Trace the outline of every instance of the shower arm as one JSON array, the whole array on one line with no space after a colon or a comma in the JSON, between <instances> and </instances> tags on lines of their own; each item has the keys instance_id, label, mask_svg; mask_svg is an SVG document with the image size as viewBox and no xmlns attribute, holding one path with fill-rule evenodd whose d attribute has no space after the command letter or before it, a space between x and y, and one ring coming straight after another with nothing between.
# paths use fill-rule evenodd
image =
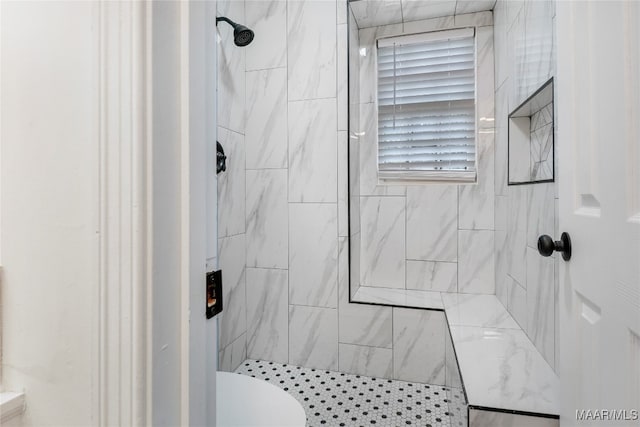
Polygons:
<instances>
[{"instance_id":1,"label":"shower arm","mask_svg":"<svg viewBox=\"0 0 640 427\"><path fill-rule=\"evenodd\" d=\"M222 21L226 22L231 25L234 26L236 25L236 23L225 17L216 17L216 26L218 22Z\"/></svg>"}]
</instances>

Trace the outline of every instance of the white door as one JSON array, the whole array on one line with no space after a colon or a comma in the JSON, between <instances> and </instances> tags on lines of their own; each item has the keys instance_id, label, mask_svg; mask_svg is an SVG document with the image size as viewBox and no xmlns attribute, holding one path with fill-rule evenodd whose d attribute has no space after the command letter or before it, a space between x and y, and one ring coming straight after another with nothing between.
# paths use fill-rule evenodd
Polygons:
<instances>
[{"instance_id":1,"label":"white door","mask_svg":"<svg viewBox=\"0 0 640 427\"><path fill-rule=\"evenodd\" d=\"M570 233L573 245L573 256L569 262L560 261L559 315L560 319L560 378L562 387L561 426L640 425L638 420L605 421L610 414L595 410L627 410L616 416L632 419L640 407L640 2L561 2L557 3L556 25L557 35L557 82L560 220L560 230ZM591 410L591 421L577 421L577 410Z\"/></svg>"}]
</instances>

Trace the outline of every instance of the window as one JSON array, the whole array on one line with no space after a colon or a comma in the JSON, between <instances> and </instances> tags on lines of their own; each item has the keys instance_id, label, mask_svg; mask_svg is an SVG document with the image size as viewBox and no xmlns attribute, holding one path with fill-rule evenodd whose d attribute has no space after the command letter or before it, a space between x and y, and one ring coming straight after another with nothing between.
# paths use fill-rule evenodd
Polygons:
<instances>
[{"instance_id":1,"label":"window","mask_svg":"<svg viewBox=\"0 0 640 427\"><path fill-rule=\"evenodd\" d=\"M378 176L382 179L430 179L456 181L475 181L476 175L475 40L474 28L460 29L388 38L378 40L377 56L378 72Z\"/></svg>"}]
</instances>

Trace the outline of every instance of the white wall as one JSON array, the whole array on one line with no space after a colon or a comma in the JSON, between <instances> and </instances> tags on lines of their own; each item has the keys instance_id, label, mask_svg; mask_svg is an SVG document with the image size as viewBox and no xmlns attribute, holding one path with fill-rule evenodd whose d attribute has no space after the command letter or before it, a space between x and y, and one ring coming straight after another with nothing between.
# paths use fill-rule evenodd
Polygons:
<instances>
[{"instance_id":1,"label":"white wall","mask_svg":"<svg viewBox=\"0 0 640 427\"><path fill-rule=\"evenodd\" d=\"M17 423L24 425L97 425L101 424L210 425L215 416L216 322L205 320L205 267L216 264L216 187L213 152L215 121L215 3L162 2L152 4L84 2L2 2L1 41L1 126L2 290L3 389L26 392L26 411Z\"/></svg>"},{"instance_id":2,"label":"white wall","mask_svg":"<svg viewBox=\"0 0 640 427\"><path fill-rule=\"evenodd\" d=\"M98 96L96 3L2 2L2 36L2 134L2 263L4 267L2 289L3 388L27 391L27 409L23 420L26 425L93 425L97 422L98 328L97 308L98 250Z\"/></svg>"}]
</instances>

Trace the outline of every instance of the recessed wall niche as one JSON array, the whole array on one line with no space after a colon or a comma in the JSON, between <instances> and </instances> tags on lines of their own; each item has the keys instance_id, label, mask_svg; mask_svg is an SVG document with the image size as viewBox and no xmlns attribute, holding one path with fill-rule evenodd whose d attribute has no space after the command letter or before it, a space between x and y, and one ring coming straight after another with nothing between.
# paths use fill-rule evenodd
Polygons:
<instances>
[{"instance_id":1,"label":"recessed wall niche","mask_svg":"<svg viewBox=\"0 0 640 427\"><path fill-rule=\"evenodd\" d=\"M554 181L554 107L553 102L554 94L553 78L544 83L541 87L510 114L508 122L508 184L513 185Z\"/></svg>"}]
</instances>

